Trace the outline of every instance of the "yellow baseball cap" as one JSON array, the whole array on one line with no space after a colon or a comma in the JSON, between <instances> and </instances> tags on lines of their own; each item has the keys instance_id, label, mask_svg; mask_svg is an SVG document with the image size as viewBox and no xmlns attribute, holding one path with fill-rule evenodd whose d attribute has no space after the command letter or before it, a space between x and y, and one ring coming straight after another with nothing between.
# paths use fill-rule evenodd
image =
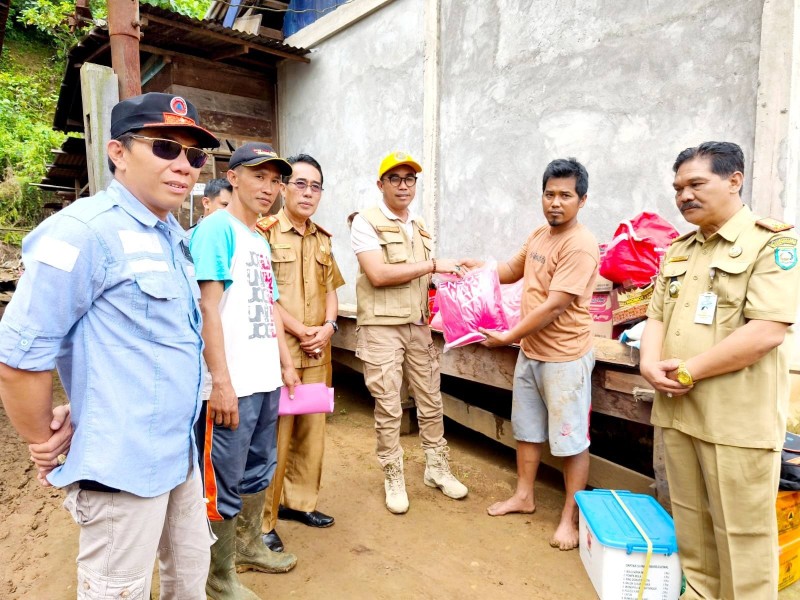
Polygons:
<instances>
[{"instance_id":1,"label":"yellow baseball cap","mask_svg":"<svg viewBox=\"0 0 800 600\"><path fill-rule=\"evenodd\" d=\"M413 168L416 173L422 172L422 167L414 160L412 156L406 153L398 151L396 151L387 155L380 163L378 179L381 179L386 172L400 165L407 165Z\"/></svg>"}]
</instances>

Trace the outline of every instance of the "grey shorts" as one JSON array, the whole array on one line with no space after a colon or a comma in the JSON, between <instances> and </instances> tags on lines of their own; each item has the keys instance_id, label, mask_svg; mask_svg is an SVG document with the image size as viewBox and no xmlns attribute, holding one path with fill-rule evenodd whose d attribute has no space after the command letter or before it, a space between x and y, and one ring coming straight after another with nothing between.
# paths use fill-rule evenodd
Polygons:
<instances>
[{"instance_id":1,"label":"grey shorts","mask_svg":"<svg viewBox=\"0 0 800 600\"><path fill-rule=\"evenodd\" d=\"M546 362L529 359L520 351L514 374L512 409L512 424L514 436L517 441L541 443L549 440L551 455L564 457L577 455L590 446L589 425L591 406L591 373L595 363L593 351L574 361L562 362Z\"/></svg>"}]
</instances>

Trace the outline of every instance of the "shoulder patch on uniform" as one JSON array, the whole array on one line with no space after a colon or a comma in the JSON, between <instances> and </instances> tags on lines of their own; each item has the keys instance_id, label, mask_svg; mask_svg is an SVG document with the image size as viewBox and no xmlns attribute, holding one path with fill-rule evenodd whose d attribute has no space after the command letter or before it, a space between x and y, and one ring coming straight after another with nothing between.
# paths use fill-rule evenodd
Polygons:
<instances>
[{"instance_id":1,"label":"shoulder patch on uniform","mask_svg":"<svg viewBox=\"0 0 800 600\"><path fill-rule=\"evenodd\" d=\"M266 217L263 217L257 220L256 225L257 229L265 233L276 224L279 222L278 216L271 215Z\"/></svg>"},{"instance_id":2,"label":"shoulder patch on uniform","mask_svg":"<svg viewBox=\"0 0 800 600\"><path fill-rule=\"evenodd\" d=\"M798 261L797 248L795 247L779 247L774 249L775 262L782 270L789 270L796 266Z\"/></svg>"},{"instance_id":3,"label":"shoulder patch on uniform","mask_svg":"<svg viewBox=\"0 0 800 600\"><path fill-rule=\"evenodd\" d=\"M432 237L428 232L423 229L419 229L419 232L422 237L426 237L427 238L432 239Z\"/></svg>"},{"instance_id":4,"label":"shoulder patch on uniform","mask_svg":"<svg viewBox=\"0 0 800 600\"><path fill-rule=\"evenodd\" d=\"M674 239L670 243L670 245L676 243L676 242L685 240L695 235L696 235L696 231L690 231Z\"/></svg>"},{"instance_id":5,"label":"shoulder patch on uniform","mask_svg":"<svg viewBox=\"0 0 800 600\"><path fill-rule=\"evenodd\" d=\"M795 247L797 244L797 239L793 237L787 236L781 236L772 238L768 243L768 246L772 248L785 247Z\"/></svg>"},{"instance_id":6,"label":"shoulder patch on uniform","mask_svg":"<svg viewBox=\"0 0 800 600\"><path fill-rule=\"evenodd\" d=\"M788 230L794 228L794 225L782 222L770 217L766 217L768 218L763 218L756 221L758 225L772 232L777 233Z\"/></svg>"},{"instance_id":7,"label":"shoulder patch on uniform","mask_svg":"<svg viewBox=\"0 0 800 600\"><path fill-rule=\"evenodd\" d=\"M331 233L330 233L325 229L323 227L316 223L314 223L318 231L319 231L326 236L330 238L332 238L333 237Z\"/></svg>"}]
</instances>

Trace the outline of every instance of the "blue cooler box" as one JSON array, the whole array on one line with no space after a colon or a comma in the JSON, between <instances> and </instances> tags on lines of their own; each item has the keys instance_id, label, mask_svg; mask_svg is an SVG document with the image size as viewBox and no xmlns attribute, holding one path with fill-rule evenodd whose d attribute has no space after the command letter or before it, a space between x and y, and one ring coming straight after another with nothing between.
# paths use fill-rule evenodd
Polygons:
<instances>
[{"instance_id":1,"label":"blue cooler box","mask_svg":"<svg viewBox=\"0 0 800 600\"><path fill-rule=\"evenodd\" d=\"M647 543L624 508L610 490L579 491L575 496L579 509L580 557L600 599L605 600L637 600L647 555ZM680 594L682 579L673 520L666 511L653 497L624 491L616 491L617 495L652 543L652 550L645 588L642 600L677 600Z\"/></svg>"}]
</instances>

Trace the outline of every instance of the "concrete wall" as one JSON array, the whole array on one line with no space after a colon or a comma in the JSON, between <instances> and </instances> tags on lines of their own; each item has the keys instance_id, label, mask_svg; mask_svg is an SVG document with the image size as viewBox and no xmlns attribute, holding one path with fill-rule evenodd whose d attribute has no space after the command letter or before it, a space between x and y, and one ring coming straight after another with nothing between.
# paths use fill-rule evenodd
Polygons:
<instances>
[{"instance_id":1,"label":"concrete wall","mask_svg":"<svg viewBox=\"0 0 800 600\"><path fill-rule=\"evenodd\" d=\"M314 156L323 168L325 190L315 219L333 234L334 253L348 285L339 292L339 302L355 304L355 282L357 262L350 248L346 217L353 212L367 207L381 199L376 183L380 159L393 150L402 150L421 157L423 139L422 108L423 92L422 88L423 48L421 33L423 24L423 0L398 0L326 41L312 53L310 64L283 64L279 72L280 151L286 155L304 151Z\"/></svg>"},{"instance_id":2,"label":"concrete wall","mask_svg":"<svg viewBox=\"0 0 800 600\"><path fill-rule=\"evenodd\" d=\"M679 150L709 139L727 139L741 144L749 163L753 154L762 0L560 0L463 2L442 0L440 19L439 173L436 210L437 255L510 256L531 229L543 222L539 202L542 170L552 158L573 155L586 164L590 174L589 203L581 216L601 242L610 238L618 222L643 210L658 211L682 230L687 229L672 202L671 165ZM283 153L307 150L321 161L327 177L319 221L334 233L334 250L348 283L339 302L353 303L356 262L350 250L345 218L350 212L373 203L379 198L374 182L379 158L394 148L420 155L423 145L424 0L396 0L317 46L308 65L287 64L279 72L280 147ZM417 191L417 210L421 212L422 187ZM749 200L749 181L744 195Z\"/></svg>"}]
</instances>

